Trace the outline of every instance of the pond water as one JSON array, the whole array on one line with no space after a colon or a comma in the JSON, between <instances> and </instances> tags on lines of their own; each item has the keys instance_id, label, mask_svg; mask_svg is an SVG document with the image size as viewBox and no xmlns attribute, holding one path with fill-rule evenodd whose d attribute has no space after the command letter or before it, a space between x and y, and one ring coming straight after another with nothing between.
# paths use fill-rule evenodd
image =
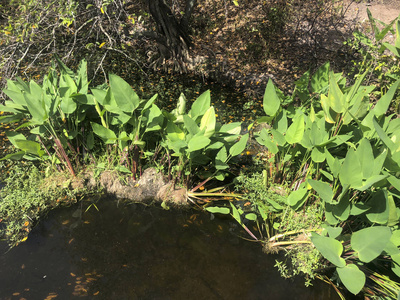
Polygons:
<instances>
[{"instance_id":1,"label":"pond water","mask_svg":"<svg viewBox=\"0 0 400 300\"><path fill-rule=\"evenodd\" d=\"M27 241L8 251L5 243L0 243L0 299L196 299L339 299L334 291L327 285L319 281L315 282L314 287L306 288L302 279L293 281L282 279L274 267L276 256L262 253L260 245L243 240L240 236L245 236L234 222L227 219L210 219L210 214L194 211L167 211L157 207L148 207L137 204L122 204L110 199L104 199L93 205L83 202L68 208L62 208L54 210L32 230Z\"/></svg>"}]
</instances>

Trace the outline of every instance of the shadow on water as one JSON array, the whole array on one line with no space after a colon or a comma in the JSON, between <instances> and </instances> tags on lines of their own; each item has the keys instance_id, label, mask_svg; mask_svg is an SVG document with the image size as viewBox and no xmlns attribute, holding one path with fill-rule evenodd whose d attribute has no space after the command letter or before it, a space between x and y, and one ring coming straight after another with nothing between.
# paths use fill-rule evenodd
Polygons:
<instances>
[{"instance_id":1,"label":"shadow on water","mask_svg":"<svg viewBox=\"0 0 400 300\"><path fill-rule=\"evenodd\" d=\"M337 299L335 292L327 285L317 281L314 287L306 288L302 279L292 281L282 279L274 266L276 256L263 254L258 244L247 242L237 236L243 234L234 222L218 219L210 220L210 215L195 211L167 211L154 207L146 207L138 204L122 205L113 200L102 200L94 206L84 202L72 207L55 210L34 228L26 242L8 251L5 244L1 244L0 269L0 299L72 299L76 298L95 299Z\"/></svg>"}]
</instances>

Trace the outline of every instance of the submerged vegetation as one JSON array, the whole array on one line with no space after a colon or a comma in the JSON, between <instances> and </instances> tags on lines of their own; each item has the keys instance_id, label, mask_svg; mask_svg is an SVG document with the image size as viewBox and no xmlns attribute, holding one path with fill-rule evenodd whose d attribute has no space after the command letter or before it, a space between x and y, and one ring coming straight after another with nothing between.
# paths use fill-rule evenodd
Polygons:
<instances>
[{"instance_id":1,"label":"submerged vegetation","mask_svg":"<svg viewBox=\"0 0 400 300\"><path fill-rule=\"evenodd\" d=\"M162 107L157 95L141 96L121 77L110 73L102 85L92 86L87 74L87 62L83 59L74 72L56 56L51 68L41 82L7 79L7 87L3 91L7 99L1 107L0 123L13 125L5 134L16 150L0 159L2 170L8 169L0 178L5 185L0 191L0 233L14 245L27 237L20 232L27 232L34 221L49 209L61 202L68 203L98 187L102 174L111 174L112 184L102 184L106 190L117 181L118 186L130 191L160 179L166 196L184 188L183 201L212 213L231 215L255 241L261 243L266 253L286 252L285 259L276 262L276 266L285 279L302 273L308 286L316 278L330 282L342 297L343 289L354 295L362 294L367 298L378 297L396 300L399 294L400 260L400 121L398 114L400 79L398 64L400 57L400 18L380 30L370 14L375 42L358 33L348 45L361 50L362 62L355 62L351 75L334 72L328 62L313 73L307 72L296 81L292 94L283 92L269 79L263 98L263 104L257 111L263 114L254 123L219 122L208 90L191 103L182 92L173 108ZM392 30L392 24L396 25L395 45L384 42L385 35ZM168 208L167 197L160 196L163 208ZM6 168L5 161L19 161ZM255 100L249 104L252 108L258 104ZM55 176L62 176L61 180L54 180Z\"/></svg>"}]
</instances>

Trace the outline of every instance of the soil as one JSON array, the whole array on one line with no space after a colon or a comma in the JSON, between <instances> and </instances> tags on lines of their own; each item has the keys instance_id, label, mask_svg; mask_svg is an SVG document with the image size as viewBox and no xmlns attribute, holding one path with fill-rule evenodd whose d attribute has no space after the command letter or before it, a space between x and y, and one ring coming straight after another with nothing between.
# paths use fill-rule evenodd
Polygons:
<instances>
[{"instance_id":1,"label":"soil","mask_svg":"<svg viewBox=\"0 0 400 300\"><path fill-rule=\"evenodd\" d=\"M400 16L400 0L374 0L372 1L364 1L357 3L353 1L347 1L349 7L346 16L349 20L357 20L361 27L369 31L369 21L367 11L368 8L374 18L388 24L395 19ZM388 34L387 39L389 43L395 41L395 36L391 34Z\"/></svg>"},{"instance_id":2,"label":"soil","mask_svg":"<svg viewBox=\"0 0 400 300\"><path fill-rule=\"evenodd\" d=\"M357 30L373 38L367 14L367 8L371 11L373 18L388 24L400 15L400 0L346 0L331 2L336 4L326 7L319 7L321 14L309 13L310 5L305 2L293 2L297 9L289 24L279 33L270 33L271 28L276 30L276 26L262 25L258 24L270 22L266 17L266 6L252 2L242 2L237 10L232 10L228 12L216 11L216 19L215 28L207 34L202 33L195 37L195 45L192 52L196 66L202 75L218 81L235 85L251 97L260 98L269 79L272 79L279 88L286 93L291 93L295 81L307 70L314 71L328 60L336 72L346 72L354 58L343 43L352 37L352 33ZM393 42L395 37L388 33L386 41ZM200 7L200 12L207 13L209 6ZM203 61L209 62L203 65L198 63Z\"/></svg>"},{"instance_id":3,"label":"soil","mask_svg":"<svg viewBox=\"0 0 400 300\"><path fill-rule=\"evenodd\" d=\"M361 23L368 22L367 8L371 11L373 17L377 19L382 21L387 24L399 16L400 12L400 0L374 0L369 2L364 1L357 3L353 1L349 1L346 3L350 4L347 15L350 20L355 18Z\"/></svg>"}]
</instances>

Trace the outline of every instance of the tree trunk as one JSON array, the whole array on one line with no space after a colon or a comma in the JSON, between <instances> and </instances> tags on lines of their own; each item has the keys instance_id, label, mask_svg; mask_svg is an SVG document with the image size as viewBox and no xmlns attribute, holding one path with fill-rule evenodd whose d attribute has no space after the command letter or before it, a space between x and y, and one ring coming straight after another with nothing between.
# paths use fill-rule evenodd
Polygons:
<instances>
[{"instance_id":1,"label":"tree trunk","mask_svg":"<svg viewBox=\"0 0 400 300\"><path fill-rule=\"evenodd\" d=\"M185 65L188 60L188 51L191 44L191 39L189 35L189 21L197 1L195 0L186 0L185 15L179 20L176 18L169 7L165 4L164 0L148 0L149 11L157 25L157 30L156 39L160 56L156 64L163 64L167 60L172 59L175 69L181 72L186 72L186 67Z\"/></svg>"}]
</instances>

